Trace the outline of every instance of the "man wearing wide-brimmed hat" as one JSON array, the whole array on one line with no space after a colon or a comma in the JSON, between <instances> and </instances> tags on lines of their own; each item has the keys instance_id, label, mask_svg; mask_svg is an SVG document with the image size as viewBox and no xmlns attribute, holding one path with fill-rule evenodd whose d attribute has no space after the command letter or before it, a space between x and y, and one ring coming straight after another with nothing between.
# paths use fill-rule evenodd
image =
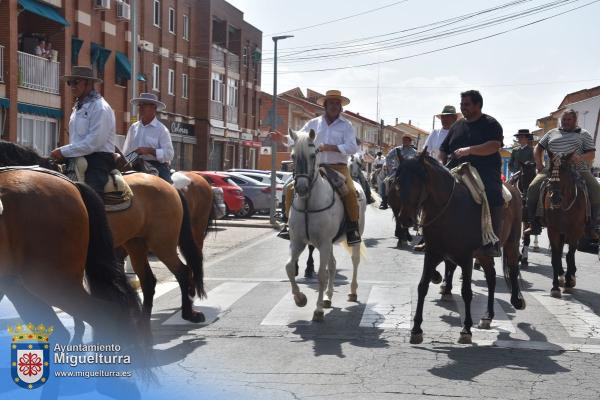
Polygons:
<instances>
[{"instance_id":1,"label":"man wearing wide-brimmed hat","mask_svg":"<svg viewBox=\"0 0 600 400\"><path fill-rule=\"evenodd\" d=\"M175 155L170 133L167 127L156 118L157 111L165 109L165 104L159 101L156 95L151 93L141 93L139 97L131 100L131 104L138 107L140 119L129 128L123 151L125 155L135 153L157 170L160 177L170 183L172 183L169 164Z\"/></svg>"},{"instance_id":2,"label":"man wearing wide-brimmed hat","mask_svg":"<svg viewBox=\"0 0 600 400\"><path fill-rule=\"evenodd\" d=\"M531 162L535 162L533 151L533 147L531 145L532 139L533 141L533 136L528 129L519 129L517 133L513 135L517 138L518 143L518 147L513 148L510 161L508 166L510 171L514 173L519 171L521 163Z\"/></svg>"},{"instance_id":3,"label":"man wearing wide-brimmed hat","mask_svg":"<svg viewBox=\"0 0 600 400\"><path fill-rule=\"evenodd\" d=\"M101 195L104 193L104 187L108 181L110 171L115 168L114 154L116 134L115 116L113 110L103 97L94 88L95 83L99 83L103 81L96 77L91 67L83 66L74 66L70 75L66 75L62 78L66 80L76 101L72 111L69 123L69 144L55 149L51 153L51 157L55 159L68 158L72 163L75 158L84 157L87 162L87 168L85 172L85 182Z\"/></svg>"},{"instance_id":4,"label":"man wearing wide-brimmed hat","mask_svg":"<svg viewBox=\"0 0 600 400\"><path fill-rule=\"evenodd\" d=\"M317 164L327 166L343 174L346 178L346 184L348 188L348 192L342 199L348 217L347 230L347 243L352 246L361 242L358 223L359 217L359 206L354 183L347 165L349 156L355 153L359 150L355 133L350 122L341 116L342 108L350 103L349 99L345 97L337 90L328 90L325 96L318 98L317 103L325 108L325 114L307 122L301 130L307 132L313 129L317 135L313 143L320 150L317 154ZM291 185L286 194L286 215L288 215L293 200L293 189ZM289 240L289 233L286 225L278 236Z\"/></svg>"},{"instance_id":5,"label":"man wearing wide-brimmed hat","mask_svg":"<svg viewBox=\"0 0 600 400\"><path fill-rule=\"evenodd\" d=\"M432 157L438 159L440 147L448 134L450 127L463 115L457 112L455 107L451 105L445 105L441 113L436 115L436 118L440 119L443 128L433 130L426 140L424 146Z\"/></svg>"}]
</instances>

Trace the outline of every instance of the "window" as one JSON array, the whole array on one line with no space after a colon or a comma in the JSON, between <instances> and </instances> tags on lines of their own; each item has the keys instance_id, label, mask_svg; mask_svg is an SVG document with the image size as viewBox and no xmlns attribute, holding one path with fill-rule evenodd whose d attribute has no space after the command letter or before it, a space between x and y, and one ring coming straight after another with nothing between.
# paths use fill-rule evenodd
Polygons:
<instances>
[{"instance_id":1,"label":"window","mask_svg":"<svg viewBox=\"0 0 600 400\"><path fill-rule=\"evenodd\" d=\"M242 56L243 64L244 66L248 66L248 48L246 47L243 48Z\"/></svg>"},{"instance_id":2,"label":"window","mask_svg":"<svg viewBox=\"0 0 600 400\"><path fill-rule=\"evenodd\" d=\"M43 156L49 156L50 152L57 146L57 133L58 121L55 119L27 114L18 114L17 125L17 143L34 149Z\"/></svg>"},{"instance_id":3,"label":"window","mask_svg":"<svg viewBox=\"0 0 600 400\"><path fill-rule=\"evenodd\" d=\"M160 28L161 17L161 13L160 0L154 0L153 15L153 21L154 25Z\"/></svg>"},{"instance_id":4,"label":"window","mask_svg":"<svg viewBox=\"0 0 600 400\"><path fill-rule=\"evenodd\" d=\"M228 92L227 105L231 106L236 107L238 106L239 94L239 81L231 78L228 78Z\"/></svg>"},{"instance_id":5,"label":"window","mask_svg":"<svg viewBox=\"0 0 600 400\"><path fill-rule=\"evenodd\" d=\"M218 102L223 102L224 88L224 78L223 74L212 72L212 91L211 100Z\"/></svg>"},{"instance_id":6,"label":"window","mask_svg":"<svg viewBox=\"0 0 600 400\"><path fill-rule=\"evenodd\" d=\"M169 27L169 32L175 34L175 11L173 8L169 8L169 19L168 23Z\"/></svg>"},{"instance_id":7,"label":"window","mask_svg":"<svg viewBox=\"0 0 600 400\"><path fill-rule=\"evenodd\" d=\"M183 15L183 39L188 40L189 40L189 16L187 15Z\"/></svg>"},{"instance_id":8,"label":"window","mask_svg":"<svg viewBox=\"0 0 600 400\"><path fill-rule=\"evenodd\" d=\"M175 91L175 71L171 69L169 69L168 72L168 92L170 95L174 95Z\"/></svg>"},{"instance_id":9,"label":"window","mask_svg":"<svg viewBox=\"0 0 600 400\"><path fill-rule=\"evenodd\" d=\"M188 75L186 74L182 74L182 97L187 99L188 97Z\"/></svg>"},{"instance_id":10,"label":"window","mask_svg":"<svg viewBox=\"0 0 600 400\"><path fill-rule=\"evenodd\" d=\"M153 78L152 89L155 91L159 92L160 90L160 69L159 65L155 64L153 64Z\"/></svg>"}]
</instances>

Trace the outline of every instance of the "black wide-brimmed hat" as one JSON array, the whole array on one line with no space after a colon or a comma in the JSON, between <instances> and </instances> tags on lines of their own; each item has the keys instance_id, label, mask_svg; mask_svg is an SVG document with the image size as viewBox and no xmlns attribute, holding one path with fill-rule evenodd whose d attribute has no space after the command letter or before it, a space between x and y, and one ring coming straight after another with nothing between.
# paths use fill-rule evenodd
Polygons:
<instances>
[{"instance_id":1,"label":"black wide-brimmed hat","mask_svg":"<svg viewBox=\"0 0 600 400\"><path fill-rule=\"evenodd\" d=\"M530 133L529 129L519 129L519 130L514 136L518 138L520 136L524 136L531 140L533 140L533 134Z\"/></svg>"}]
</instances>

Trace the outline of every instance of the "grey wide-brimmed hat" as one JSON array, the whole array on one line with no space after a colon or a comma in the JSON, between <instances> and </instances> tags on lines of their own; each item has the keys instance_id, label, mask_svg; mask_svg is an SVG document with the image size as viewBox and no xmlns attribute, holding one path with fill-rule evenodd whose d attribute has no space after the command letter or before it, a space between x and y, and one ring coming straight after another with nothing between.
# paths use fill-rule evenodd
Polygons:
<instances>
[{"instance_id":1,"label":"grey wide-brimmed hat","mask_svg":"<svg viewBox=\"0 0 600 400\"><path fill-rule=\"evenodd\" d=\"M441 113L436 115L436 117L440 118L443 115L456 115L458 119L462 117L462 114L458 112L457 112L455 107L451 105L445 105Z\"/></svg>"},{"instance_id":2,"label":"grey wide-brimmed hat","mask_svg":"<svg viewBox=\"0 0 600 400\"><path fill-rule=\"evenodd\" d=\"M102 83L102 79L98 78L95 74L91 66L73 66L72 69L71 74L67 74L61 78L64 80L78 79L91 80L98 83Z\"/></svg>"},{"instance_id":3,"label":"grey wide-brimmed hat","mask_svg":"<svg viewBox=\"0 0 600 400\"><path fill-rule=\"evenodd\" d=\"M135 98L130 101L132 105L136 105L140 103L151 103L156 105L157 106L157 110L162 110L166 108L166 106L163 102L159 101L157 95L156 95L152 93L141 93L138 98Z\"/></svg>"}]
</instances>

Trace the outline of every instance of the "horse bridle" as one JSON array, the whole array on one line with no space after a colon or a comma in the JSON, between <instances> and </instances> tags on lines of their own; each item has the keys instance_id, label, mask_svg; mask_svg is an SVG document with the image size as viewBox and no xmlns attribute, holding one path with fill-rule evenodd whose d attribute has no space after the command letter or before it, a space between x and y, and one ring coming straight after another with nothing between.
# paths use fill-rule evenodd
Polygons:
<instances>
[{"instance_id":1,"label":"horse bridle","mask_svg":"<svg viewBox=\"0 0 600 400\"><path fill-rule=\"evenodd\" d=\"M561 154L559 154L554 157L552 164L553 166L549 180L551 185L557 185L560 181ZM558 199L561 201L556 205L552 200L552 194L550 194L550 209L555 210L559 209L565 212L569 212L574 205L578 197L578 186L577 182L574 182L575 189L575 193L571 202L567 207L568 208L563 208L562 203L562 199Z\"/></svg>"}]
</instances>

